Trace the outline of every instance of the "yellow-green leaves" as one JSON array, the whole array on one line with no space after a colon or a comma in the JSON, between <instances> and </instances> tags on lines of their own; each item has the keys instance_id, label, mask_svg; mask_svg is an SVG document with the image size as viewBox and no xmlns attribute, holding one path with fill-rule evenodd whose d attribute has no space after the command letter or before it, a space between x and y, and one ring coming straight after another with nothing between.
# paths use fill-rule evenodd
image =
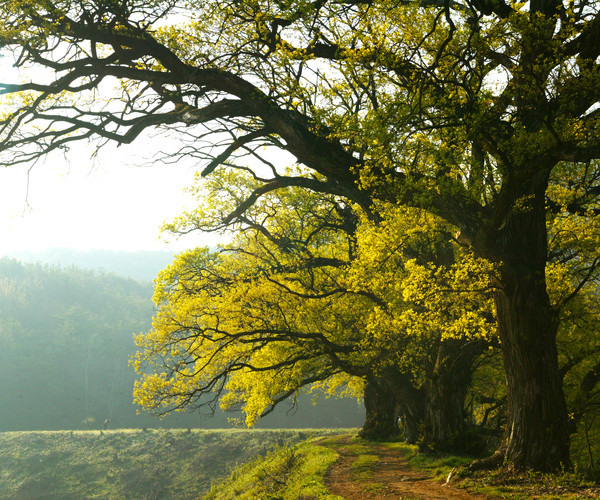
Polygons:
<instances>
[{"instance_id":1,"label":"yellow-green leaves","mask_svg":"<svg viewBox=\"0 0 600 500\"><path fill-rule=\"evenodd\" d=\"M448 228L438 219L422 211L383 205L377 208L384 218L377 224L361 219L355 210L336 197L316 194L293 187L264 194L249 210L226 227L237 229L230 243L217 250L198 249L181 254L156 279L155 300L158 308L151 331L138 337L139 352L133 364L142 378L136 388L136 401L146 408L162 411L201 404L201 397L219 397L224 408L242 408L248 426L283 398L309 387L333 394L347 392L358 396L363 387L361 377L376 375L389 368L413 373L417 380L425 378L435 362L438 345L448 339L491 339L495 331L491 302L490 278L494 266L451 243ZM171 227L172 232L202 227L219 229L219 221L252 192L256 182L245 175L227 173L215 176L194 188L199 198L211 192L220 196L202 198L198 212L181 216Z\"/></svg>"}]
</instances>

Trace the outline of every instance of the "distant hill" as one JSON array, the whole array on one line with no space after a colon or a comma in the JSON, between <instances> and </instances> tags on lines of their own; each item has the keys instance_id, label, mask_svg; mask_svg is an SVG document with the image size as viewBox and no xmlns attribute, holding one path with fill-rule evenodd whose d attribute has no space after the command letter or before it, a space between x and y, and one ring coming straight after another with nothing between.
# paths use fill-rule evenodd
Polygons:
<instances>
[{"instance_id":1,"label":"distant hill","mask_svg":"<svg viewBox=\"0 0 600 500\"><path fill-rule=\"evenodd\" d=\"M57 265L63 267L75 266L79 268L103 271L107 273L114 273L132 279L144 281L152 281L159 271L163 269L172 262L175 253L167 251L135 251L131 252L125 251L103 250L78 251L73 249L59 248L54 248L42 251L25 251L12 254L9 256L24 262Z\"/></svg>"},{"instance_id":2,"label":"distant hill","mask_svg":"<svg viewBox=\"0 0 600 500\"><path fill-rule=\"evenodd\" d=\"M192 427L219 428L231 426L227 418L240 417L239 413L224 413L218 410L212 418L203 413L176 413L161 420L144 413L138 414L131 400L135 374L127 362L136 350L133 335L149 330L154 309L152 301L153 287L149 281L139 281L112 274L73 267L27 263L5 258L0 260L0 431L80 429L100 429L107 418L107 427ZM364 409L354 400L322 399L314 406L310 396L303 396L297 408L285 403L260 423L260 427L353 427L363 425Z\"/></svg>"}]
</instances>

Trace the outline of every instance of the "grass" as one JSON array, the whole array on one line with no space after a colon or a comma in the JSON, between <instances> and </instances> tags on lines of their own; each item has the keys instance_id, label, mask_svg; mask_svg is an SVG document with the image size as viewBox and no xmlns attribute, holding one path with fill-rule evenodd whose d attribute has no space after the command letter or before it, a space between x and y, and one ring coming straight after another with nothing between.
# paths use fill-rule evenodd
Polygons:
<instances>
[{"instance_id":1,"label":"grass","mask_svg":"<svg viewBox=\"0 0 600 500\"><path fill-rule=\"evenodd\" d=\"M306 498L322 500L344 500L338 496L331 494L324 485L324 477L327 470L337 459L338 455L333 449L315 444L314 439L295 446L281 448L276 450L264 457L260 457L245 466L234 471L232 475L224 480L214 485L205 497L208 500L231 500L236 499L245 500L266 499L275 500L292 500Z\"/></svg>"},{"instance_id":2,"label":"grass","mask_svg":"<svg viewBox=\"0 0 600 500\"><path fill-rule=\"evenodd\" d=\"M445 480L453 469L466 466L474 460L474 457L466 456L446 455L423 453L417 453L416 451L407 459L411 467L424 471L433 478L441 480Z\"/></svg>"},{"instance_id":3,"label":"grass","mask_svg":"<svg viewBox=\"0 0 600 500\"><path fill-rule=\"evenodd\" d=\"M475 473L467 473L466 468L476 457L466 456L420 453L416 446L409 446L402 443L389 443L386 445L398 449L407 459L411 467L427 473L431 477L443 482L453 469L457 469L456 479L454 483L457 487L465 488L474 493L480 493L495 498L514 500L529 500L534 499L555 500L573 500L587 498L599 498L600 490L597 483L585 479L583 475L576 472L565 472L554 474L546 474L530 472L512 472L505 469Z\"/></svg>"},{"instance_id":4,"label":"grass","mask_svg":"<svg viewBox=\"0 0 600 500\"><path fill-rule=\"evenodd\" d=\"M548 474L525 471L520 472L497 469L499 470L476 474L466 477L462 480L462 485L472 491L499 498L514 500L545 499L576 500L586 498L600 498L600 490L598 484L585 479L582 475L576 472L567 472L552 474Z\"/></svg>"},{"instance_id":5,"label":"grass","mask_svg":"<svg viewBox=\"0 0 600 500\"><path fill-rule=\"evenodd\" d=\"M372 469L375 464L379 461L379 456L372 454L364 454L358 456L354 462L350 465L351 474L353 477L363 481L372 478Z\"/></svg>"},{"instance_id":6,"label":"grass","mask_svg":"<svg viewBox=\"0 0 600 500\"><path fill-rule=\"evenodd\" d=\"M237 466L276 447L281 447L319 435L333 432L329 430L184 430L119 430L103 431L14 432L0 433L0 498L4 500L48 500L117 499L177 500L196 499L209 489L212 481L226 476Z\"/></svg>"},{"instance_id":7,"label":"grass","mask_svg":"<svg viewBox=\"0 0 600 500\"><path fill-rule=\"evenodd\" d=\"M358 488L375 495L384 494L387 488L373 471L380 462L377 450L384 446L405 457L410 466L442 482L451 470L470 463L472 457L420 454L416 447L396 442L369 443L358 438L349 438L348 430L116 430L112 431L13 432L0 433L0 500L158 499L163 500L205 498L209 500L247 499L276 500L343 500L328 491L325 485L327 470L338 459L341 446L355 458L350 464L349 476ZM583 498L600 498L600 488L577 473L547 474L498 471L474 474L456 473L454 485L494 497L514 500L537 499L573 500Z\"/></svg>"},{"instance_id":8,"label":"grass","mask_svg":"<svg viewBox=\"0 0 600 500\"><path fill-rule=\"evenodd\" d=\"M600 489L596 483L585 480L581 474L566 472L559 474L513 473L503 470L474 474L465 473L465 467L476 457L423 453L418 453L418 447L399 442L383 442L371 443L355 437L341 441L338 436L319 440L321 447L306 442L290 449L282 449L239 470L230 478L215 486L207 498L217 500L226 500L238 498L255 499L337 499L323 486L328 466L335 462L338 450L342 447L357 458L350 464L350 477L357 485L357 489L375 495L386 495L386 486L377 482L377 476L372 470L380 462L375 447L384 446L405 457L409 466L442 483L453 469L459 469L452 485L497 498L516 500L540 499L549 500L573 500L587 498L600 498ZM298 478L304 476L301 467L308 462L314 463L314 468L304 483L299 486Z\"/></svg>"}]
</instances>

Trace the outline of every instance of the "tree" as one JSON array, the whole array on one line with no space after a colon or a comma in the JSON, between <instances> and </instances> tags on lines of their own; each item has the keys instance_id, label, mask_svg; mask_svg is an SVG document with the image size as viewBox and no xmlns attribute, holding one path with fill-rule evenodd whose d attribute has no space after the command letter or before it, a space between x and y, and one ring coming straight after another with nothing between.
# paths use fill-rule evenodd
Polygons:
<instances>
[{"instance_id":1,"label":"tree","mask_svg":"<svg viewBox=\"0 0 600 500\"><path fill-rule=\"evenodd\" d=\"M361 434L368 438L385 438L397 432L397 417L402 416L407 439L438 450L459 448L465 425L464 402L475 358L487 347L484 339L494 331L494 322L480 312L486 305L465 291L484 287L477 271L466 266L436 268L430 260L440 260L441 247L453 264L453 252L443 245L444 237L432 238L429 228L435 221L422 212L390 209L384 226L363 222L357 231L358 216L339 198L289 188L266 195L227 227L238 232L233 242L212 253L203 248L180 255L158 278L155 298L158 308L153 330L139 337L140 352L135 363L142 379L136 391L138 403L159 413L216 403L219 398L226 407L242 405L249 424L304 387L318 382L335 387L353 377L364 381L354 386L363 387L367 417ZM227 177L228 193L222 192L222 173L203 185L199 209L184 215L168 228L176 233L221 227L222 214L229 214L239 198L254 189L257 181L243 176Z\"/></svg>"},{"instance_id":2,"label":"tree","mask_svg":"<svg viewBox=\"0 0 600 500\"><path fill-rule=\"evenodd\" d=\"M579 467L592 468L596 467L595 456L599 452L593 444L592 433L597 434L598 383L600 379L598 373L600 348L597 337L599 313L600 279L598 250L600 239L600 212L597 199L589 196L589 192L599 174L597 161L582 165L564 165L556 169L551 177L547 203L549 207L548 225L550 239L547 272L550 284L549 293L551 301L560 316L560 322L557 339L559 350L559 371L567 397L567 403L573 440L572 451Z\"/></svg>"},{"instance_id":3,"label":"tree","mask_svg":"<svg viewBox=\"0 0 600 500\"><path fill-rule=\"evenodd\" d=\"M383 380L401 405L406 425L418 415L420 440L422 447L443 451L464 451L468 417L465 411L465 398L477 360L491 345L496 336L496 326L491 299L490 276L494 271L493 265L452 243L448 225L423 211L383 204L377 211L384 217L381 223L362 222L357 235L358 251L351 269L354 286L371 291L379 300L368 320L368 329L375 343L383 349L392 347L393 351L386 355L396 363L383 372ZM398 337L408 339L398 347L393 340ZM422 401L414 404L417 390ZM412 384L406 382L407 373L411 375Z\"/></svg>"},{"instance_id":4,"label":"tree","mask_svg":"<svg viewBox=\"0 0 600 500\"><path fill-rule=\"evenodd\" d=\"M215 251L197 249L178 256L172 265L159 275L155 295L158 310L152 331L137 338L141 351L134 364L143 376L135 395L139 403L158 412L215 404L219 398L225 408L243 407L248 425L272 411L277 404L297 394L303 387L335 379L334 388L364 374L366 361L360 357L360 313L369 301L367 297L357 298L340 283L340 273L355 245L343 226L352 223L347 217L352 214L331 197L316 196L300 192L283 192L262 201L260 209L256 207L242 218L245 228L226 249ZM186 225L199 220L184 218L178 222ZM147 365L158 367L156 371L144 372ZM241 189L244 183L239 177L236 188ZM355 381L353 385L360 391L362 384ZM219 208L228 201L222 198ZM201 398L212 393L212 399Z\"/></svg>"},{"instance_id":5,"label":"tree","mask_svg":"<svg viewBox=\"0 0 600 500\"><path fill-rule=\"evenodd\" d=\"M122 2L117 9L101 2L2 2L2 44L16 53L18 66L46 67L56 73L36 72L29 83L1 85L10 106L2 121L0 148L10 154L8 163L27 163L74 141L96 136L105 141L128 143L155 125L187 125L175 153L205 156L205 175L222 164L233 165L236 152L259 156L262 144L288 151L317 175L289 176L273 167L255 171L263 184L235 209L239 214L266 192L286 186L299 186L348 198L378 218L374 199L423 208L458 228L457 239L477 254L499 264L495 299L508 388L507 437L498 455L514 466L550 471L570 464L567 411L558 368L556 340L559 318L548 297L545 269L548 252L545 197L552 172L564 163L584 164L600 157L598 130L600 19L597 2L549 0L510 4L500 0L425 0L421 2L362 0L287 2ZM90 92L117 78L122 84L105 104ZM213 133L221 146L216 154L199 151L200 140ZM600 189L596 181L588 186L587 197L596 198ZM169 14L177 14L171 23L159 23Z\"/></svg>"}]
</instances>

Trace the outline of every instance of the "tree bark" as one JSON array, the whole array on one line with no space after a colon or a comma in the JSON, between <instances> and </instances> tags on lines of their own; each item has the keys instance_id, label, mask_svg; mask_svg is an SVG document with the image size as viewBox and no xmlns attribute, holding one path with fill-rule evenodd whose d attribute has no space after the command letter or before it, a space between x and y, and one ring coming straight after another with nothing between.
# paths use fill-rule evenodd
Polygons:
<instances>
[{"instance_id":1,"label":"tree bark","mask_svg":"<svg viewBox=\"0 0 600 500\"><path fill-rule=\"evenodd\" d=\"M465 415L465 400L472 376L473 364L476 357L480 355L485 347L485 342L472 341L468 342L461 339L449 339L440 343L437 358L432 375L427 384L423 432L421 443L422 448L438 451L472 451L476 443L471 442L473 437L467 436L467 425Z\"/></svg>"},{"instance_id":2,"label":"tree bark","mask_svg":"<svg viewBox=\"0 0 600 500\"><path fill-rule=\"evenodd\" d=\"M359 434L363 438L369 440L383 440L388 439L398 434L397 416L396 409L396 401L393 394L385 384L378 383L372 380L368 380L364 392L364 401L366 412L365 422Z\"/></svg>"},{"instance_id":3,"label":"tree bark","mask_svg":"<svg viewBox=\"0 0 600 500\"><path fill-rule=\"evenodd\" d=\"M541 471L553 471L570 466L568 420L565 400L559 375L556 342L558 318L551 304L546 290L545 267L547 255L547 236L545 216L545 192L547 184L547 174L540 170L539 174L530 176L530 186L518 186L525 191L519 200L519 206L512 206L502 228L497 231L494 252L500 256L500 273L495 282L496 288L495 299L507 386L507 423L503 448L505 463L516 468L529 468Z\"/></svg>"},{"instance_id":4,"label":"tree bark","mask_svg":"<svg viewBox=\"0 0 600 500\"><path fill-rule=\"evenodd\" d=\"M502 288L496 295L496 303L507 385L507 425L505 433L505 461L518 468L531 468L542 471L551 471L570 466L568 420L565 400L559 375L556 344L557 320L548 298L543 274L521 266L517 269L505 264L501 277Z\"/></svg>"},{"instance_id":5,"label":"tree bark","mask_svg":"<svg viewBox=\"0 0 600 500\"><path fill-rule=\"evenodd\" d=\"M405 441L412 444L416 443L420 437L423 419L423 409L424 397L422 391L414 387L410 375L388 367L383 373L376 376L368 377L364 397L366 412L365 423L360 433L361 437L371 440L384 439L400 436L400 428L397 420L401 417Z\"/></svg>"},{"instance_id":6,"label":"tree bark","mask_svg":"<svg viewBox=\"0 0 600 500\"><path fill-rule=\"evenodd\" d=\"M423 425L425 397L423 389L415 387L412 375L389 368L382 374L382 383L386 384L395 400L396 406L396 425L398 425L398 419L400 419L404 440L410 444L416 444L421 438Z\"/></svg>"}]
</instances>

